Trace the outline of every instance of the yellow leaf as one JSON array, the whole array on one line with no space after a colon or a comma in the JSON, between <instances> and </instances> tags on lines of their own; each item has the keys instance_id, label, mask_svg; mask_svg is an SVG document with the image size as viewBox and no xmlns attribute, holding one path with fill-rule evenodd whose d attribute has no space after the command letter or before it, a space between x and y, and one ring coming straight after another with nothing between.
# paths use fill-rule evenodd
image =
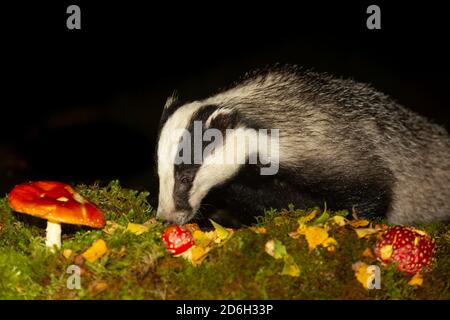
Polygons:
<instances>
[{"instance_id":1,"label":"yellow leaf","mask_svg":"<svg viewBox=\"0 0 450 320\"><path fill-rule=\"evenodd\" d=\"M266 253L267 253L276 259L280 259L285 257L287 254L286 247L278 240L269 240L265 245L265 249Z\"/></svg>"},{"instance_id":2,"label":"yellow leaf","mask_svg":"<svg viewBox=\"0 0 450 320\"><path fill-rule=\"evenodd\" d=\"M63 256L67 259L69 259L71 256L73 252L71 249L64 249L63 252Z\"/></svg>"},{"instance_id":3,"label":"yellow leaf","mask_svg":"<svg viewBox=\"0 0 450 320\"><path fill-rule=\"evenodd\" d=\"M294 277L298 277L300 274L300 269L294 260L290 255L286 255L284 258L284 265L283 269L281 273L283 275L288 275Z\"/></svg>"},{"instance_id":4,"label":"yellow leaf","mask_svg":"<svg viewBox=\"0 0 450 320\"><path fill-rule=\"evenodd\" d=\"M356 279L360 282L365 289L368 289L369 284L369 280L372 276L372 272L370 272L366 269L369 267L366 263L361 262L357 262L359 263L354 264L355 274Z\"/></svg>"},{"instance_id":5,"label":"yellow leaf","mask_svg":"<svg viewBox=\"0 0 450 320\"><path fill-rule=\"evenodd\" d=\"M210 221L214 227L215 229L215 242L218 243L230 237L232 233L230 229L225 228L219 224L210 219Z\"/></svg>"},{"instance_id":6,"label":"yellow leaf","mask_svg":"<svg viewBox=\"0 0 450 320\"><path fill-rule=\"evenodd\" d=\"M333 222L339 226L341 227L346 225L348 221L347 219L342 216L337 215L332 217L332 222Z\"/></svg>"},{"instance_id":7,"label":"yellow leaf","mask_svg":"<svg viewBox=\"0 0 450 320\"><path fill-rule=\"evenodd\" d=\"M354 229L357 234L358 238L362 238L367 237L378 232L378 230L374 228L356 228L358 229Z\"/></svg>"},{"instance_id":8,"label":"yellow leaf","mask_svg":"<svg viewBox=\"0 0 450 320\"><path fill-rule=\"evenodd\" d=\"M323 244L328 238L328 233L324 228L320 227L313 226L311 227L307 227L304 234L305 234L306 240L307 240L310 251L313 250L319 245Z\"/></svg>"},{"instance_id":9,"label":"yellow leaf","mask_svg":"<svg viewBox=\"0 0 450 320\"><path fill-rule=\"evenodd\" d=\"M194 265L199 265L205 258L209 250L202 247L194 246L191 251L191 263Z\"/></svg>"},{"instance_id":10,"label":"yellow leaf","mask_svg":"<svg viewBox=\"0 0 450 320\"><path fill-rule=\"evenodd\" d=\"M201 246L206 247L206 246L210 245L213 240L214 236L214 232L212 231L208 232L204 232L200 230L195 230L192 235L193 235L194 241L196 245L197 246Z\"/></svg>"},{"instance_id":11,"label":"yellow leaf","mask_svg":"<svg viewBox=\"0 0 450 320\"><path fill-rule=\"evenodd\" d=\"M330 246L335 246L337 245L337 241L334 238L330 237L326 239L322 244L322 246L326 248Z\"/></svg>"},{"instance_id":12,"label":"yellow leaf","mask_svg":"<svg viewBox=\"0 0 450 320\"><path fill-rule=\"evenodd\" d=\"M319 211L317 210L315 210L306 216L302 217L298 219L298 223L301 225L302 224L304 224L314 219L317 215Z\"/></svg>"},{"instance_id":13,"label":"yellow leaf","mask_svg":"<svg viewBox=\"0 0 450 320\"><path fill-rule=\"evenodd\" d=\"M355 228L364 227L368 225L369 225L369 221L367 220L353 220L349 222L350 225Z\"/></svg>"},{"instance_id":14,"label":"yellow leaf","mask_svg":"<svg viewBox=\"0 0 450 320\"><path fill-rule=\"evenodd\" d=\"M256 233L261 234L265 234L267 233L267 229L264 227L250 227L250 229Z\"/></svg>"},{"instance_id":15,"label":"yellow leaf","mask_svg":"<svg viewBox=\"0 0 450 320\"><path fill-rule=\"evenodd\" d=\"M108 250L107 246L105 241L101 239L97 239L91 246L91 247L86 250L82 255L86 260L90 262L94 262L99 258L103 256Z\"/></svg>"},{"instance_id":16,"label":"yellow leaf","mask_svg":"<svg viewBox=\"0 0 450 320\"><path fill-rule=\"evenodd\" d=\"M391 256L393 252L393 246L391 245L384 245L380 250L380 255L382 260L388 260Z\"/></svg>"},{"instance_id":17,"label":"yellow leaf","mask_svg":"<svg viewBox=\"0 0 450 320\"><path fill-rule=\"evenodd\" d=\"M414 286L421 286L423 283L423 278L421 274L420 273L416 273L411 279L408 283L409 285Z\"/></svg>"},{"instance_id":18,"label":"yellow leaf","mask_svg":"<svg viewBox=\"0 0 450 320\"><path fill-rule=\"evenodd\" d=\"M137 235L140 235L148 231L149 229L149 227L145 225L142 224L128 223L126 230Z\"/></svg>"}]
</instances>

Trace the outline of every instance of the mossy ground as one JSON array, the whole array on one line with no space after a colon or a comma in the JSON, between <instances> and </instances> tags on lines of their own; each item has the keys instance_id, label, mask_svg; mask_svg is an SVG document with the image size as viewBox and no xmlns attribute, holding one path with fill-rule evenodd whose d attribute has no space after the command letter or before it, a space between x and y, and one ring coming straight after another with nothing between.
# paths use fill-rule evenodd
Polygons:
<instances>
[{"instance_id":1,"label":"mossy ground","mask_svg":"<svg viewBox=\"0 0 450 320\"><path fill-rule=\"evenodd\" d=\"M322 247L310 252L303 236L296 240L287 235L296 228L298 217L305 215L307 211L298 210L268 211L257 223L266 228L267 234L257 233L246 227L236 230L231 239L222 246L212 250L201 265L194 267L185 259L173 257L167 253L160 237L165 225L158 222L152 224L149 231L139 235L121 231L113 232L63 225L63 249L70 249L76 254L68 259L61 252L51 253L44 246L45 221L11 212L6 197L0 200L0 299L450 299L450 226L442 224L420 226L435 238L437 247L437 262L433 271L424 275L424 283L420 288L408 285L409 278L391 268L381 267L381 290L365 290L356 279L351 265L358 261L375 262L361 255L367 247L373 247L375 239L358 239L354 231L349 228L335 228L330 233L339 242L335 252L329 252ZM155 216L155 211L146 201L147 194L121 188L117 181L105 187L79 185L78 190L104 210L108 219L126 228L128 222L143 223ZM280 239L301 270L300 277L280 275L284 263L268 255L264 250L265 244L270 239ZM109 249L108 253L93 263L86 262L78 256L99 238L105 240ZM67 268L73 264L81 265L81 289L67 289Z\"/></svg>"}]
</instances>

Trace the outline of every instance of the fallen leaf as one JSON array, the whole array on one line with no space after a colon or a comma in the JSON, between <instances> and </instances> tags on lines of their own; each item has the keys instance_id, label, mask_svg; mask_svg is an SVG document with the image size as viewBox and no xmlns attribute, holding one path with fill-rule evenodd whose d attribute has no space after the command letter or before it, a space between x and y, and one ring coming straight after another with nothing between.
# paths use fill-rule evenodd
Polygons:
<instances>
[{"instance_id":1,"label":"fallen leaf","mask_svg":"<svg viewBox=\"0 0 450 320\"><path fill-rule=\"evenodd\" d=\"M191 261L193 265L199 265L205 258L210 249L204 249L206 248L196 246L191 249Z\"/></svg>"},{"instance_id":2,"label":"fallen leaf","mask_svg":"<svg viewBox=\"0 0 450 320\"><path fill-rule=\"evenodd\" d=\"M274 239L276 240L269 240L265 245L265 249L266 253L267 253L276 259L280 259L285 257L287 254L286 248L282 243L281 241Z\"/></svg>"},{"instance_id":3,"label":"fallen leaf","mask_svg":"<svg viewBox=\"0 0 450 320\"><path fill-rule=\"evenodd\" d=\"M137 235L140 235L148 231L149 229L149 227L145 225L142 224L128 223L126 230L127 231Z\"/></svg>"},{"instance_id":4,"label":"fallen leaf","mask_svg":"<svg viewBox=\"0 0 450 320\"><path fill-rule=\"evenodd\" d=\"M366 263L362 262L358 262L352 265L352 267L355 272L355 276L358 281L359 282L360 282L365 289L369 289L369 280L372 276L372 272L369 272L368 269L369 266Z\"/></svg>"},{"instance_id":5,"label":"fallen leaf","mask_svg":"<svg viewBox=\"0 0 450 320\"><path fill-rule=\"evenodd\" d=\"M214 241L217 243L219 243L228 238L231 236L231 229L227 229L210 219L210 221L212 224L215 230L215 237Z\"/></svg>"},{"instance_id":6,"label":"fallen leaf","mask_svg":"<svg viewBox=\"0 0 450 320\"><path fill-rule=\"evenodd\" d=\"M384 245L380 250L380 256L382 260L389 260L393 252L393 246L391 245Z\"/></svg>"},{"instance_id":7,"label":"fallen leaf","mask_svg":"<svg viewBox=\"0 0 450 320\"><path fill-rule=\"evenodd\" d=\"M70 259L70 258L72 255L73 251L70 249L64 249L63 251L63 255L66 259Z\"/></svg>"},{"instance_id":8,"label":"fallen leaf","mask_svg":"<svg viewBox=\"0 0 450 320\"><path fill-rule=\"evenodd\" d=\"M292 257L293 256L287 255L284 258L284 264L283 269L281 273L281 275L288 275L294 277L298 277L300 274L300 269Z\"/></svg>"},{"instance_id":9,"label":"fallen leaf","mask_svg":"<svg viewBox=\"0 0 450 320\"><path fill-rule=\"evenodd\" d=\"M365 219L361 220L353 220L348 222L348 224L355 228L365 227L371 223L367 220L363 220Z\"/></svg>"},{"instance_id":10,"label":"fallen leaf","mask_svg":"<svg viewBox=\"0 0 450 320\"><path fill-rule=\"evenodd\" d=\"M83 258L92 263L94 262L105 254L108 250L105 240L99 239L92 244L90 248L89 248L82 254Z\"/></svg>"},{"instance_id":11,"label":"fallen leaf","mask_svg":"<svg viewBox=\"0 0 450 320\"><path fill-rule=\"evenodd\" d=\"M311 221L312 220L316 217L319 211L318 210L314 210L306 216L302 217L298 219L298 223L301 225Z\"/></svg>"},{"instance_id":12,"label":"fallen leaf","mask_svg":"<svg viewBox=\"0 0 450 320\"><path fill-rule=\"evenodd\" d=\"M422 286L423 282L423 278L421 274L420 273L416 273L410 280L408 283L409 285L414 286Z\"/></svg>"},{"instance_id":13,"label":"fallen leaf","mask_svg":"<svg viewBox=\"0 0 450 320\"><path fill-rule=\"evenodd\" d=\"M265 234L267 233L267 229L264 227L250 227L250 231L251 230L258 234Z\"/></svg>"},{"instance_id":14,"label":"fallen leaf","mask_svg":"<svg viewBox=\"0 0 450 320\"><path fill-rule=\"evenodd\" d=\"M212 220L210 220L215 230L207 232L204 232L199 228L197 224L190 224L185 226L192 234L194 241L194 245L190 249L183 253L179 255L189 261L192 265L196 266L202 263L202 262L206 257L209 252L216 247L223 245L228 239L230 239L234 232L234 229L226 228L217 223Z\"/></svg>"},{"instance_id":15,"label":"fallen leaf","mask_svg":"<svg viewBox=\"0 0 450 320\"><path fill-rule=\"evenodd\" d=\"M354 229L357 234L358 238L364 238L374 234L378 233L378 230L374 228L357 228L355 229Z\"/></svg>"},{"instance_id":16,"label":"fallen leaf","mask_svg":"<svg viewBox=\"0 0 450 320\"><path fill-rule=\"evenodd\" d=\"M335 223L336 224L341 227L346 225L348 221L345 217L338 215L331 217L331 221Z\"/></svg>"},{"instance_id":17,"label":"fallen leaf","mask_svg":"<svg viewBox=\"0 0 450 320\"><path fill-rule=\"evenodd\" d=\"M327 251L332 252L334 252L337 245L337 242L334 238L330 237L326 239L322 244L323 247L327 248Z\"/></svg>"},{"instance_id":18,"label":"fallen leaf","mask_svg":"<svg viewBox=\"0 0 450 320\"><path fill-rule=\"evenodd\" d=\"M311 227L307 227L304 234L306 239L308 243L309 249L310 251L314 250L317 246L322 244L329 238L328 233L324 228L320 227L313 226Z\"/></svg>"}]
</instances>

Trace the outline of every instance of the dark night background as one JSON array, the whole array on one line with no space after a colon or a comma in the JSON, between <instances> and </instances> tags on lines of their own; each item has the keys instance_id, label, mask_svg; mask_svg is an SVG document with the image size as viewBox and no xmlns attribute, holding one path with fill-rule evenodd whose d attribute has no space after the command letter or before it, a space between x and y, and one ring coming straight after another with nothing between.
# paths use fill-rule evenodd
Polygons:
<instances>
[{"instance_id":1,"label":"dark night background","mask_svg":"<svg viewBox=\"0 0 450 320\"><path fill-rule=\"evenodd\" d=\"M273 4L228 2L211 2L203 4L142 4L127 2L93 4L75 0L71 2L20 4L2 7L2 93L0 133L0 193L6 193L16 183L37 179L56 179L74 183L81 182L106 181L119 178L124 186L155 191L154 168L154 150L158 120L166 98L175 90L185 100L202 98L233 82L249 70L277 63L291 63L368 83L390 95L402 104L450 128L450 87L447 19L444 8L430 2L420 5L407 2L395 6L378 2L332 5L325 3L311 5L277 2ZM380 4L382 30L366 30L366 7L371 4ZM81 9L81 30L66 30L66 7L77 3Z\"/></svg>"}]
</instances>

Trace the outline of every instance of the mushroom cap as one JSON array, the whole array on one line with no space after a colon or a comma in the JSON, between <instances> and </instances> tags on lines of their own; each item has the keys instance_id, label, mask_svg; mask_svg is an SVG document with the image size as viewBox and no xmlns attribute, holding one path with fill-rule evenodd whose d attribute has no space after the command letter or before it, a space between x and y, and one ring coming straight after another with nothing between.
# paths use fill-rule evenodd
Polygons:
<instances>
[{"instance_id":1,"label":"mushroom cap","mask_svg":"<svg viewBox=\"0 0 450 320\"><path fill-rule=\"evenodd\" d=\"M9 204L12 209L16 211L38 217L52 222L72 224L89 226L95 228L102 228L105 224L105 219L101 210L80 195L69 185L60 182L48 181L38 181L16 185L9 195Z\"/></svg>"},{"instance_id":2,"label":"mushroom cap","mask_svg":"<svg viewBox=\"0 0 450 320\"><path fill-rule=\"evenodd\" d=\"M393 226L388 229L381 235L376 244L375 251L377 259L385 263L396 262L398 270L411 274L417 273L418 272L431 270L431 267L434 262L435 245L433 239L427 234L424 231L409 227L397 226Z\"/></svg>"}]
</instances>

